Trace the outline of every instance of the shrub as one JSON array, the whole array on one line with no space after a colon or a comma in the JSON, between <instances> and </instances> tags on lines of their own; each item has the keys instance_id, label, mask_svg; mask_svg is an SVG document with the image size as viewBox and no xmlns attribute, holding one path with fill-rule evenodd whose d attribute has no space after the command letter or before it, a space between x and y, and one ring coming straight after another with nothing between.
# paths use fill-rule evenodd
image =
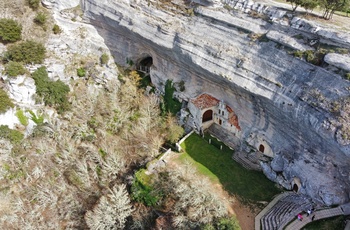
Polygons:
<instances>
[{"instance_id":1,"label":"shrub","mask_svg":"<svg viewBox=\"0 0 350 230\"><path fill-rule=\"evenodd\" d=\"M100 58L101 64L102 65L108 64L109 58L109 56L105 53L103 53Z\"/></svg>"},{"instance_id":2,"label":"shrub","mask_svg":"<svg viewBox=\"0 0 350 230\"><path fill-rule=\"evenodd\" d=\"M39 125L43 124L44 120L44 116L43 115L39 115L37 116L33 111L29 110L30 115L31 115L30 119L37 125Z\"/></svg>"},{"instance_id":3,"label":"shrub","mask_svg":"<svg viewBox=\"0 0 350 230\"><path fill-rule=\"evenodd\" d=\"M345 74L345 78L348 80L350 80L350 72Z\"/></svg>"},{"instance_id":4,"label":"shrub","mask_svg":"<svg viewBox=\"0 0 350 230\"><path fill-rule=\"evenodd\" d=\"M302 58L303 56L303 51L295 51L294 54L294 56L298 58Z\"/></svg>"},{"instance_id":5,"label":"shrub","mask_svg":"<svg viewBox=\"0 0 350 230\"><path fill-rule=\"evenodd\" d=\"M29 6L34 10L38 9L40 5L41 0L28 0Z\"/></svg>"},{"instance_id":6,"label":"shrub","mask_svg":"<svg viewBox=\"0 0 350 230\"><path fill-rule=\"evenodd\" d=\"M0 41L5 42L15 42L21 40L21 38L22 26L17 22L15 20L2 18L1 20L0 18Z\"/></svg>"},{"instance_id":7,"label":"shrub","mask_svg":"<svg viewBox=\"0 0 350 230\"><path fill-rule=\"evenodd\" d=\"M60 27L56 24L54 25L52 30L54 34L60 34L62 31Z\"/></svg>"},{"instance_id":8,"label":"shrub","mask_svg":"<svg viewBox=\"0 0 350 230\"><path fill-rule=\"evenodd\" d=\"M35 18L34 17L34 22L41 26L45 24L47 19L47 15L46 14L42 12L38 12Z\"/></svg>"},{"instance_id":9,"label":"shrub","mask_svg":"<svg viewBox=\"0 0 350 230\"><path fill-rule=\"evenodd\" d=\"M305 55L307 62L311 62L314 61L315 57L314 52L311 50L307 50L306 52L305 50Z\"/></svg>"},{"instance_id":10,"label":"shrub","mask_svg":"<svg viewBox=\"0 0 350 230\"><path fill-rule=\"evenodd\" d=\"M0 128L0 138L4 138L10 140L12 144L13 143L18 143L23 139L24 135L20 132L19 131L10 129L7 125L1 125Z\"/></svg>"},{"instance_id":11,"label":"shrub","mask_svg":"<svg viewBox=\"0 0 350 230\"><path fill-rule=\"evenodd\" d=\"M0 113L4 113L10 108L14 106L14 105L11 100L8 96L6 92L2 89L0 89Z\"/></svg>"},{"instance_id":12,"label":"shrub","mask_svg":"<svg viewBox=\"0 0 350 230\"><path fill-rule=\"evenodd\" d=\"M131 189L132 195L132 199L138 202L140 202L146 205L147 206L155 206L159 199L160 201L160 196L156 190L154 190L150 184L150 179L145 173L145 171L146 170L142 169L135 173L135 178L132 184Z\"/></svg>"},{"instance_id":13,"label":"shrub","mask_svg":"<svg viewBox=\"0 0 350 230\"><path fill-rule=\"evenodd\" d=\"M59 112L63 112L69 109L70 106L68 101L67 94L68 94L70 90L68 86L61 81L60 80L54 81L53 82L50 78L49 80L48 74L45 67L41 67L35 71L32 75L32 76L35 81L36 89L36 93L41 97L42 97L45 104L46 105L55 107L58 111Z\"/></svg>"},{"instance_id":14,"label":"shrub","mask_svg":"<svg viewBox=\"0 0 350 230\"><path fill-rule=\"evenodd\" d=\"M19 109L18 111L17 109L16 115L18 119L22 125L27 126L28 124L28 119L25 115L23 111L24 110Z\"/></svg>"},{"instance_id":15,"label":"shrub","mask_svg":"<svg viewBox=\"0 0 350 230\"><path fill-rule=\"evenodd\" d=\"M81 77L85 77L86 73L86 72L84 68L81 68L77 69L77 76Z\"/></svg>"},{"instance_id":16,"label":"shrub","mask_svg":"<svg viewBox=\"0 0 350 230\"><path fill-rule=\"evenodd\" d=\"M164 104L162 108L162 112L164 116L165 114L166 116L167 112L171 112L173 115L177 115L175 114L180 111L182 104L175 98L173 98L173 95L175 91L175 88L171 80L167 80L165 85Z\"/></svg>"},{"instance_id":17,"label":"shrub","mask_svg":"<svg viewBox=\"0 0 350 230\"><path fill-rule=\"evenodd\" d=\"M46 50L43 44L33 41L25 41L17 44L14 44L8 47L8 51L5 54L5 59L17 62L22 62L26 64L34 63L37 64L42 63L45 57L45 54Z\"/></svg>"},{"instance_id":18,"label":"shrub","mask_svg":"<svg viewBox=\"0 0 350 230\"><path fill-rule=\"evenodd\" d=\"M26 73L26 70L22 64L18 62L14 62L10 61L5 67L5 71L7 75L11 77L15 77L19 75L22 75Z\"/></svg>"}]
</instances>

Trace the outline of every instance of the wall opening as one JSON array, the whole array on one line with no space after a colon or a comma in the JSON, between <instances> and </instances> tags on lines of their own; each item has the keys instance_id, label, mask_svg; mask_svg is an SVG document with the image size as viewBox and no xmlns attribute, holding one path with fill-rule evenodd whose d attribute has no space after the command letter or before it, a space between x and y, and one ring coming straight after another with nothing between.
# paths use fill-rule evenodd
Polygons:
<instances>
[{"instance_id":1,"label":"wall opening","mask_svg":"<svg viewBox=\"0 0 350 230\"><path fill-rule=\"evenodd\" d=\"M212 110L208 110L205 112L204 113L202 117L202 122L204 122L209 121L213 119L213 112Z\"/></svg>"},{"instance_id":2,"label":"wall opening","mask_svg":"<svg viewBox=\"0 0 350 230\"><path fill-rule=\"evenodd\" d=\"M294 183L293 188L292 190L297 193L299 189L297 184L295 184Z\"/></svg>"},{"instance_id":3,"label":"wall opening","mask_svg":"<svg viewBox=\"0 0 350 230\"><path fill-rule=\"evenodd\" d=\"M222 121L223 120L219 119L219 125L222 125Z\"/></svg>"},{"instance_id":4,"label":"wall opening","mask_svg":"<svg viewBox=\"0 0 350 230\"><path fill-rule=\"evenodd\" d=\"M137 70L148 74L150 73L150 68L153 64L153 58L149 56L145 58L140 61L138 66Z\"/></svg>"},{"instance_id":5,"label":"wall opening","mask_svg":"<svg viewBox=\"0 0 350 230\"><path fill-rule=\"evenodd\" d=\"M260 144L259 149L260 152L264 153L265 148L264 145Z\"/></svg>"}]
</instances>

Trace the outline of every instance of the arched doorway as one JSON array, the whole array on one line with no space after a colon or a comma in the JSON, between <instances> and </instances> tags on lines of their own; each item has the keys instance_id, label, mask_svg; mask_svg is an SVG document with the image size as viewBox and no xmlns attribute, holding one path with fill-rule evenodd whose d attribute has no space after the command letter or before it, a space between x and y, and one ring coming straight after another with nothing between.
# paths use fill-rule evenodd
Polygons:
<instances>
[{"instance_id":1,"label":"arched doorway","mask_svg":"<svg viewBox=\"0 0 350 230\"><path fill-rule=\"evenodd\" d=\"M292 190L297 193L299 189L297 184L294 184Z\"/></svg>"},{"instance_id":2,"label":"arched doorway","mask_svg":"<svg viewBox=\"0 0 350 230\"><path fill-rule=\"evenodd\" d=\"M204 113L202 117L202 122L204 122L209 121L213 119L213 112L212 110L208 110L205 112Z\"/></svg>"},{"instance_id":3,"label":"arched doorway","mask_svg":"<svg viewBox=\"0 0 350 230\"><path fill-rule=\"evenodd\" d=\"M260 144L259 149L260 152L264 153L265 148L264 145Z\"/></svg>"},{"instance_id":4,"label":"arched doorway","mask_svg":"<svg viewBox=\"0 0 350 230\"><path fill-rule=\"evenodd\" d=\"M138 71L139 71L149 74L150 72L150 68L153 64L153 58L150 56L147 57L142 59L139 63L138 67Z\"/></svg>"}]
</instances>

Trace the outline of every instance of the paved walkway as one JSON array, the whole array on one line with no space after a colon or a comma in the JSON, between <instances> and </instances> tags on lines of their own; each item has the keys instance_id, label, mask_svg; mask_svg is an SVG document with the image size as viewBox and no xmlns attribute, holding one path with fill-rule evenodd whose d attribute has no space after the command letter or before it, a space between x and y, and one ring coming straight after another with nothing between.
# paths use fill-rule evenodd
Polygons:
<instances>
[{"instance_id":1,"label":"paved walkway","mask_svg":"<svg viewBox=\"0 0 350 230\"><path fill-rule=\"evenodd\" d=\"M331 217L335 216L344 215L344 213L340 206L339 207L328 209L320 210L316 211L310 215L308 217L306 213L305 213L301 216L303 216L303 220L301 221L297 219L297 218L286 227L285 230L296 230L300 229L310 222L312 222L312 218L314 215L314 221L317 220Z\"/></svg>"}]
</instances>

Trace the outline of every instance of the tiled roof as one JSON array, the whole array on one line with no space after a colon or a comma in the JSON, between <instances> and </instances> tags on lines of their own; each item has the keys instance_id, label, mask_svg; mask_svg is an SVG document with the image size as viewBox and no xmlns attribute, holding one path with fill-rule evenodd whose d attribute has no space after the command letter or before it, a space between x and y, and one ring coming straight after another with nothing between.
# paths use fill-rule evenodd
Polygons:
<instances>
[{"instance_id":1,"label":"tiled roof","mask_svg":"<svg viewBox=\"0 0 350 230\"><path fill-rule=\"evenodd\" d=\"M191 101L197 108L202 109L209 108L215 106L219 103L219 100L212 96L208 94L202 94L196 98L191 100Z\"/></svg>"},{"instance_id":2,"label":"tiled roof","mask_svg":"<svg viewBox=\"0 0 350 230\"><path fill-rule=\"evenodd\" d=\"M233 111L233 109L227 105L226 106L226 110L230 113L234 112Z\"/></svg>"},{"instance_id":3,"label":"tiled roof","mask_svg":"<svg viewBox=\"0 0 350 230\"><path fill-rule=\"evenodd\" d=\"M239 125L238 118L236 114L235 116L234 112L231 116L231 113L228 121L228 122L237 128L237 130L239 130L240 132L241 129Z\"/></svg>"}]
</instances>

